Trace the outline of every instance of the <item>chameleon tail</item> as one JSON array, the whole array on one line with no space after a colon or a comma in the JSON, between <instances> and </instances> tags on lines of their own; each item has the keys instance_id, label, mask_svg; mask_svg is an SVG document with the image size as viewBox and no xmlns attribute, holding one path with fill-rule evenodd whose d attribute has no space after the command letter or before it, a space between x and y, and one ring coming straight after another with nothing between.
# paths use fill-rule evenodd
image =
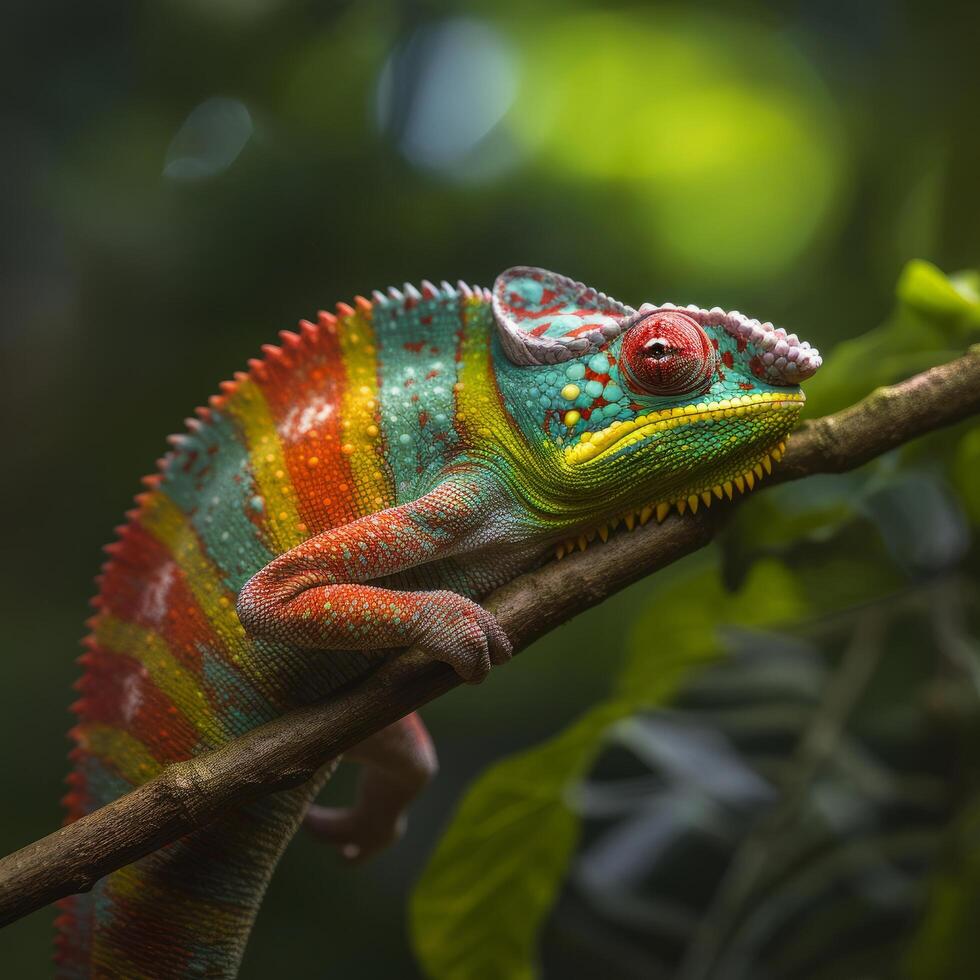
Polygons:
<instances>
[{"instance_id":1,"label":"chameleon tail","mask_svg":"<svg viewBox=\"0 0 980 980\"><path fill-rule=\"evenodd\" d=\"M80 663L85 670L79 680L69 790L64 801L69 822L87 814L159 774L169 763L199 755L278 715L289 705L322 695L333 679L319 674L328 662L293 657L272 645L258 651L244 635L234 613L234 594L209 567L186 517L157 489L143 496L109 553ZM250 805L100 880L89 894L74 896L62 902L56 944L57 978L75 978L175 980L186 977L234 977L264 890L280 855L319 785L310 784Z\"/></svg>"},{"instance_id":2,"label":"chameleon tail","mask_svg":"<svg viewBox=\"0 0 980 980\"><path fill-rule=\"evenodd\" d=\"M273 869L318 787L306 786L259 802L194 833L99 881L89 894L73 896L60 904L56 959L58 980L174 980L193 977L228 978L236 977L245 944Z\"/></svg>"}]
</instances>

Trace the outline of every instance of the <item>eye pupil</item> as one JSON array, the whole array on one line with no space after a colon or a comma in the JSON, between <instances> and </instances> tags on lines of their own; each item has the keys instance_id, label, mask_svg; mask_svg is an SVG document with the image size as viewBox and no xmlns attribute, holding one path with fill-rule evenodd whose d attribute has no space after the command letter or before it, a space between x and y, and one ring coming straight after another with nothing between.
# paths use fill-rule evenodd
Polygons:
<instances>
[{"instance_id":1,"label":"eye pupil","mask_svg":"<svg viewBox=\"0 0 980 980\"><path fill-rule=\"evenodd\" d=\"M669 354L670 350L664 342L659 340L645 347L647 356L656 359L661 359Z\"/></svg>"}]
</instances>

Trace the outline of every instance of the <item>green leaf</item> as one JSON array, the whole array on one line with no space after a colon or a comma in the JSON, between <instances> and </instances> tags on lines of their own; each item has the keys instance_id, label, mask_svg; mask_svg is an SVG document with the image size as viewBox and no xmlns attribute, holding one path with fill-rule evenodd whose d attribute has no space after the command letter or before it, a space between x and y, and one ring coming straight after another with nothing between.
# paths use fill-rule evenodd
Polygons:
<instances>
[{"instance_id":1,"label":"green leaf","mask_svg":"<svg viewBox=\"0 0 980 980\"><path fill-rule=\"evenodd\" d=\"M896 288L899 304L894 314L885 323L838 344L825 359L824 365L806 385L808 416L813 417L837 411L857 401L877 387L890 384L961 354L964 331L980 328L980 274L973 271L946 276L936 266L921 260L913 260L905 266Z\"/></svg>"},{"instance_id":2,"label":"green leaf","mask_svg":"<svg viewBox=\"0 0 980 980\"><path fill-rule=\"evenodd\" d=\"M666 703L679 688L693 669L706 667L722 654L718 633L718 627L735 625L745 628L761 628L798 619L805 613L806 606L792 574L776 561L769 560L756 563L739 592L726 592L714 568L696 577L686 580L643 611L634 624L631 636L631 655L618 679L617 690L623 700L632 703L635 710ZM651 650L651 637L659 646Z\"/></svg>"},{"instance_id":3,"label":"green leaf","mask_svg":"<svg viewBox=\"0 0 980 980\"><path fill-rule=\"evenodd\" d=\"M948 338L932 321L901 311L883 325L837 344L817 374L805 383L807 399L806 416L815 417L838 411L858 401L879 386L887 385L948 360L961 351L951 347Z\"/></svg>"},{"instance_id":4,"label":"green leaf","mask_svg":"<svg viewBox=\"0 0 980 980\"><path fill-rule=\"evenodd\" d=\"M975 272L964 272L948 277L934 265L922 260L913 260L906 264L897 286L897 294L900 300L909 307L926 316L945 319L952 318L980 326L980 276Z\"/></svg>"},{"instance_id":5,"label":"green leaf","mask_svg":"<svg viewBox=\"0 0 980 980\"><path fill-rule=\"evenodd\" d=\"M599 748L601 733L623 713L620 705L606 702L591 711L556 738L492 766L471 786L418 883L411 899L410 924L416 953L426 975L443 980L495 980L502 977L523 980L534 976L534 949L538 928L554 901L578 839L579 821L562 801L567 784L587 769Z\"/></svg>"},{"instance_id":6,"label":"green leaf","mask_svg":"<svg viewBox=\"0 0 980 980\"><path fill-rule=\"evenodd\" d=\"M415 952L426 974L436 980L527 980L535 976L535 949L538 930L556 898L579 837L579 819L565 806L566 789L590 769L612 723L641 709L667 703L697 668L707 666L723 653L716 628L733 621L745 626L766 625L797 617L806 608L789 573L773 561L758 564L739 595L724 593L714 567L674 583L642 612L631 642L632 654L611 697L595 706L557 737L493 765L470 787L417 885L411 900L410 925ZM650 650L643 637L662 638L656 649Z\"/></svg>"}]
</instances>

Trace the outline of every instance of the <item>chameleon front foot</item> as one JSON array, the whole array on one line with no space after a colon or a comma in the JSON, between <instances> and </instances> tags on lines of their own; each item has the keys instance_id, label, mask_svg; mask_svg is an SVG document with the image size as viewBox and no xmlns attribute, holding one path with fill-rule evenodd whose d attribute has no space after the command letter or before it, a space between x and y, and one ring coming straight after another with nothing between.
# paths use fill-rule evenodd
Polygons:
<instances>
[{"instance_id":1,"label":"chameleon front foot","mask_svg":"<svg viewBox=\"0 0 980 980\"><path fill-rule=\"evenodd\" d=\"M494 615L473 601L449 591L438 591L427 594L413 634L413 641L434 659L449 664L466 683L480 683L490 671L492 666L498 666L511 658L513 650L509 639Z\"/></svg>"},{"instance_id":2,"label":"chameleon front foot","mask_svg":"<svg viewBox=\"0 0 980 980\"><path fill-rule=\"evenodd\" d=\"M382 649L418 645L435 659L448 663L466 682L479 683L493 666L510 658L511 645L493 615L469 599L449 590L409 591L371 584L456 554L462 536L475 533L485 520L489 504L481 498L479 481L448 481L411 503L365 517L310 538L274 559L245 583L237 598L237 614L248 635L311 650L350 649Z\"/></svg>"}]
</instances>

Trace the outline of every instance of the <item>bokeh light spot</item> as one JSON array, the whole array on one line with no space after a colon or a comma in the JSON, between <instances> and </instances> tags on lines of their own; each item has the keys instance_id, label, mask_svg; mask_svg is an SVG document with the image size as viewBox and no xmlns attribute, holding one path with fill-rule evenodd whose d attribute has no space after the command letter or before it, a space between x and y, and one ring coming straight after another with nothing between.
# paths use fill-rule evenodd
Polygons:
<instances>
[{"instance_id":1,"label":"bokeh light spot","mask_svg":"<svg viewBox=\"0 0 980 980\"><path fill-rule=\"evenodd\" d=\"M167 151L163 175L174 180L196 180L215 176L228 168L241 153L253 132L252 119L245 105L237 100L215 96L195 107L175 134Z\"/></svg>"},{"instance_id":2,"label":"bokeh light spot","mask_svg":"<svg viewBox=\"0 0 980 980\"><path fill-rule=\"evenodd\" d=\"M488 147L483 159L474 159L474 151L478 149L511 106L517 90L515 62L506 40L488 24L468 18L454 18L424 26L394 48L384 64L377 85L375 110L378 128L394 140L403 156L414 165L450 176L487 178L514 163L515 157L504 140Z\"/></svg>"}]
</instances>

